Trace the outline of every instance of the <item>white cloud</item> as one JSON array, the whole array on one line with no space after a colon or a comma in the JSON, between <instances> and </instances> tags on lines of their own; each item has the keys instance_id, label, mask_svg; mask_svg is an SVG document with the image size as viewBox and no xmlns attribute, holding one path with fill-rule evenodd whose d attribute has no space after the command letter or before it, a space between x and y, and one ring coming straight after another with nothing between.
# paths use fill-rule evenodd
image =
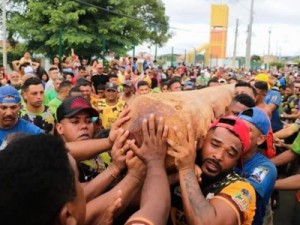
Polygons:
<instances>
[{"instance_id":1,"label":"white cloud","mask_svg":"<svg viewBox=\"0 0 300 225\"><path fill-rule=\"evenodd\" d=\"M250 4L251 0L188 0L163 0L166 8L166 13L170 18L170 27L180 28L173 30L175 34L168 42L165 47L158 49L158 54L171 53L171 48L174 47L174 53L184 54L185 50L189 51L209 41L209 36L210 10L211 4L220 4L218 3L228 4L229 8L229 20L227 50L227 55L231 57L233 50L236 18L240 20L237 55L245 56L247 30L247 26L249 22L250 14ZM300 1L294 0L254 0L254 21L253 28L252 49L251 53L262 55L268 53L268 48L269 30L271 30L271 44L270 53L280 55L300 55L300 47L299 43L300 37L300 23L299 25L300 15L299 11L300 5ZM139 46L136 51L149 51L154 55L154 45L150 50L144 46Z\"/></svg>"}]
</instances>

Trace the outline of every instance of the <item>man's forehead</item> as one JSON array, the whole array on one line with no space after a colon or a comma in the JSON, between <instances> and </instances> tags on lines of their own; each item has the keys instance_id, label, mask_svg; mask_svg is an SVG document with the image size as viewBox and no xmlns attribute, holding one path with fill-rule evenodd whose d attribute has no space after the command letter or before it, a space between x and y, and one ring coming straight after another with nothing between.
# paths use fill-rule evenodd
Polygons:
<instances>
[{"instance_id":1,"label":"man's forehead","mask_svg":"<svg viewBox=\"0 0 300 225\"><path fill-rule=\"evenodd\" d=\"M91 86L87 85L86 86L82 85L78 88L86 90L87 89L91 89Z\"/></svg>"},{"instance_id":2,"label":"man's forehead","mask_svg":"<svg viewBox=\"0 0 300 225\"><path fill-rule=\"evenodd\" d=\"M236 135L232 132L226 128L222 127L216 127L212 129L211 129L208 134L212 138L219 138L220 141L225 142L229 141L230 142L235 141L240 144L241 144L241 142L237 135ZM225 134L226 136L225 138Z\"/></svg>"},{"instance_id":3,"label":"man's forehead","mask_svg":"<svg viewBox=\"0 0 300 225\"><path fill-rule=\"evenodd\" d=\"M33 90L42 89L40 88L44 89L42 84L31 84L33 85L29 85L28 89Z\"/></svg>"}]
</instances>

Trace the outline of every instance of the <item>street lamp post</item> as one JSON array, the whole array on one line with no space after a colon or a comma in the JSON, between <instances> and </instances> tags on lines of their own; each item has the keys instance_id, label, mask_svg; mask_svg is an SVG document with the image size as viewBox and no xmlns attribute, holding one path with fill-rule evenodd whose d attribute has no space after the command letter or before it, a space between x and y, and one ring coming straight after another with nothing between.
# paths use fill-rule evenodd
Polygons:
<instances>
[{"instance_id":1,"label":"street lamp post","mask_svg":"<svg viewBox=\"0 0 300 225\"><path fill-rule=\"evenodd\" d=\"M172 46L171 53L171 67L173 67L173 63L174 59L173 56L174 58L174 48Z\"/></svg>"},{"instance_id":2,"label":"street lamp post","mask_svg":"<svg viewBox=\"0 0 300 225\"><path fill-rule=\"evenodd\" d=\"M6 37L6 0L2 0L2 16L3 34L2 48L3 56L3 65L6 70L7 64L7 54Z\"/></svg>"},{"instance_id":3,"label":"street lamp post","mask_svg":"<svg viewBox=\"0 0 300 225\"><path fill-rule=\"evenodd\" d=\"M194 48L194 66L196 66L196 59L197 53L196 48Z\"/></svg>"}]
</instances>

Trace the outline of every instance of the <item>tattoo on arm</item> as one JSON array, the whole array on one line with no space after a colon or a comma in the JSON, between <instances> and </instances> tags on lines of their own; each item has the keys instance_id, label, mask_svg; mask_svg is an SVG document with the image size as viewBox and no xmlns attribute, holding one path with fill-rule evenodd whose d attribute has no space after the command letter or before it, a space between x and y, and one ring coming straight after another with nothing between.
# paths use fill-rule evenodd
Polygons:
<instances>
[{"instance_id":1,"label":"tattoo on arm","mask_svg":"<svg viewBox=\"0 0 300 225\"><path fill-rule=\"evenodd\" d=\"M185 212L187 219L189 222L189 224L205 224L205 221L212 221L209 219L214 218L215 214L214 208L210 205L209 201L207 201L201 190L194 171L193 170L189 170L182 174L181 174L180 178L180 182L181 188L184 207Z\"/></svg>"}]
</instances>

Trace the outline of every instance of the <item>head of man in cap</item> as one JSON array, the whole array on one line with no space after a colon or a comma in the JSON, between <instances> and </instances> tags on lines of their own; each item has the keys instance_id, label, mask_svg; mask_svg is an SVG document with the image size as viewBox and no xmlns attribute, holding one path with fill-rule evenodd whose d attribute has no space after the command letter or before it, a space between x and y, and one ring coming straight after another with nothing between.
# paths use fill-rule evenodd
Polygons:
<instances>
[{"instance_id":1,"label":"head of man in cap","mask_svg":"<svg viewBox=\"0 0 300 225\"><path fill-rule=\"evenodd\" d=\"M230 173L234 166L241 165L243 155L248 151L250 146L250 142L249 129L245 123L245 122L238 118L233 116L228 116L220 119L213 123L209 129L208 133L203 145L201 155L201 167L203 174L209 177L214 180L218 180Z\"/></svg>"},{"instance_id":2,"label":"head of man in cap","mask_svg":"<svg viewBox=\"0 0 300 225\"><path fill-rule=\"evenodd\" d=\"M118 99L118 86L116 84L112 83L107 83L105 86L105 93L106 103L111 104L112 104L112 105L116 103Z\"/></svg>"},{"instance_id":3,"label":"head of man in cap","mask_svg":"<svg viewBox=\"0 0 300 225\"><path fill-rule=\"evenodd\" d=\"M173 149L168 150L168 154L175 158L175 164L179 173L180 186L178 186L171 192L172 200L172 208L171 213L173 220L177 220L175 213L181 213L182 217L188 221L207 221L207 224L214 224L216 220L220 224L224 221L232 221L231 224L252 224L255 208L255 192L252 186L242 179L240 176L233 172L234 167L240 164L242 157L248 150L250 145L249 128L243 120L234 116L229 117L223 117L213 123L210 127L201 147L201 151L196 151L195 139L195 135L190 125L186 128L189 133L185 136L179 128L173 128L178 140L178 144L168 139L168 142ZM197 177L195 171L195 162L200 168L201 178ZM234 207L241 202L243 202L243 207ZM200 203L204 207L200 210L197 210ZM181 188L181 195L177 195L179 188ZM189 211L194 211L198 213L189 214ZM206 210L213 212L208 214Z\"/></svg>"},{"instance_id":4,"label":"head of man in cap","mask_svg":"<svg viewBox=\"0 0 300 225\"><path fill-rule=\"evenodd\" d=\"M201 167L202 173L202 178L207 179L211 182L214 182L224 178L228 174L232 171L234 167L240 164L242 156L249 150L250 144L249 128L243 120L235 116L227 116L215 121L209 128L208 132L204 141L201 145L201 151L198 152L199 157L195 162ZM168 143L176 150L182 143L177 144L172 142ZM190 133L188 140L192 144L190 138L195 135ZM172 152L168 152L175 157L175 163L177 158L177 154L172 154ZM184 163L185 159L179 159L182 160L181 165L184 165L188 160ZM178 166L177 170L181 170L180 166ZM184 143L184 138L181 137L181 139ZM177 131L178 134L182 131ZM194 145L193 148L197 148ZM196 152L192 153L196 155Z\"/></svg>"},{"instance_id":5,"label":"head of man in cap","mask_svg":"<svg viewBox=\"0 0 300 225\"><path fill-rule=\"evenodd\" d=\"M21 99L19 94L17 90L14 88L10 86L4 86L0 87L0 128L4 129L8 129L14 126L15 126L18 121L18 115L20 110L21 104Z\"/></svg>"},{"instance_id":6,"label":"head of man in cap","mask_svg":"<svg viewBox=\"0 0 300 225\"><path fill-rule=\"evenodd\" d=\"M125 95L130 95L132 93L133 89L132 90L133 85L132 85L131 81L127 80L129 81L124 81L123 84L123 91Z\"/></svg>"},{"instance_id":7,"label":"head of man in cap","mask_svg":"<svg viewBox=\"0 0 300 225\"><path fill-rule=\"evenodd\" d=\"M240 118L245 121L250 130L250 137L251 141L250 148L248 153L248 157L244 156L246 160L250 157L257 153L257 146L262 144L265 141L268 134L269 130L271 127L270 120L266 113L262 110L261 109L256 107L254 107L247 109L239 114L239 119Z\"/></svg>"},{"instance_id":8,"label":"head of man in cap","mask_svg":"<svg viewBox=\"0 0 300 225\"><path fill-rule=\"evenodd\" d=\"M93 138L94 134L94 129L93 118L99 116L98 112L93 108L88 100L81 96L74 96L76 97L71 97L64 100L62 104L58 107L57 112L57 120L56 129L58 134L62 137L65 142L69 142L81 140L85 140Z\"/></svg>"}]
</instances>

